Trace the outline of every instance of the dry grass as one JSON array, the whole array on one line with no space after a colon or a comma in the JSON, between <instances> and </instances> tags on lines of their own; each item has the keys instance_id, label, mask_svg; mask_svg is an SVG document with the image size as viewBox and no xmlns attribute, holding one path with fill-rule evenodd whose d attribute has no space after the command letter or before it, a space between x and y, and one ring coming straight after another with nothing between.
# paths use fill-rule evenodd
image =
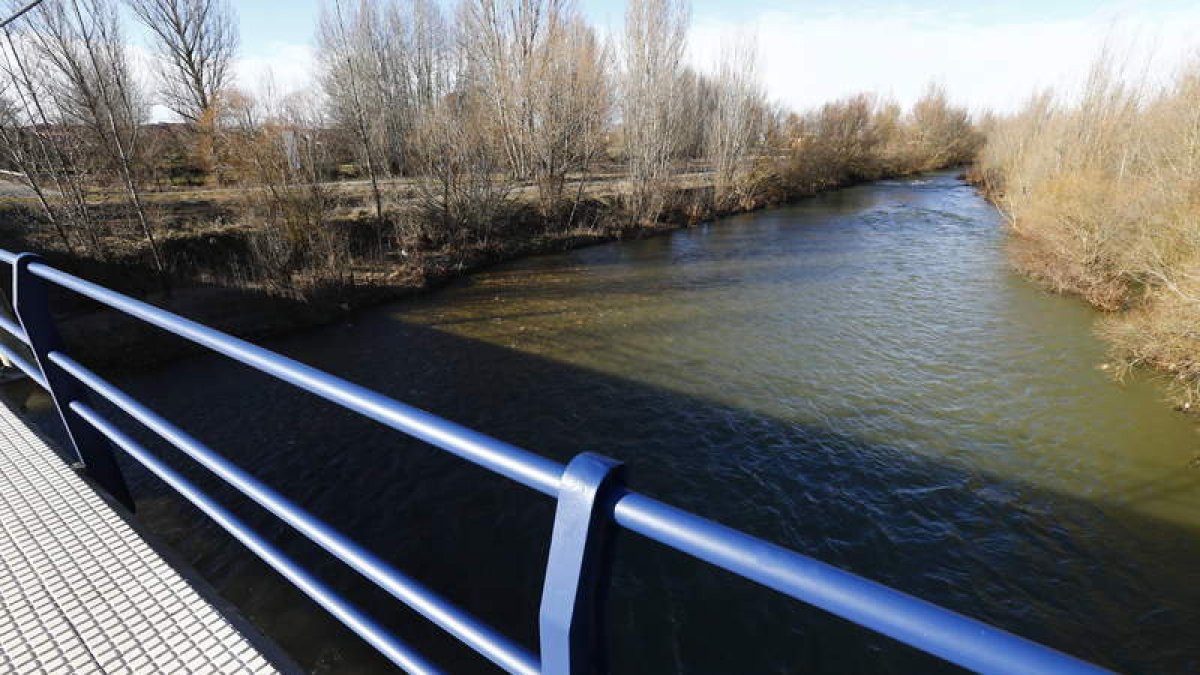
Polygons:
<instances>
[{"instance_id":1,"label":"dry grass","mask_svg":"<svg viewBox=\"0 0 1200 675\"><path fill-rule=\"evenodd\" d=\"M1200 392L1200 86L1200 60L1179 72L1167 86L1153 87L1141 78L1131 78L1108 52L1097 60L1080 100L1067 105L1048 93L1035 97L1016 115L991 122L977 168L979 178L1008 218L1019 239L1014 248L1017 267L1056 290L1078 294L1097 307L1113 313L1101 323L1100 332L1110 342L1121 373L1134 366L1153 366L1170 372L1180 386L1182 402L1187 406Z\"/></svg>"}]
</instances>

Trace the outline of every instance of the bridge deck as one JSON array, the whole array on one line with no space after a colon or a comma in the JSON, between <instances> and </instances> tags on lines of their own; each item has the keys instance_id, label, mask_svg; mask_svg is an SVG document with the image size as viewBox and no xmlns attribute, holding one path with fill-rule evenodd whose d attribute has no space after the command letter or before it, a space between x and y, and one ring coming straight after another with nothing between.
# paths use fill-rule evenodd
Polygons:
<instances>
[{"instance_id":1,"label":"bridge deck","mask_svg":"<svg viewBox=\"0 0 1200 675\"><path fill-rule=\"evenodd\" d=\"M277 670L263 654L148 544L6 405L0 402L0 673L219 673L273 673Z\"/></svg>"}]
</instances>

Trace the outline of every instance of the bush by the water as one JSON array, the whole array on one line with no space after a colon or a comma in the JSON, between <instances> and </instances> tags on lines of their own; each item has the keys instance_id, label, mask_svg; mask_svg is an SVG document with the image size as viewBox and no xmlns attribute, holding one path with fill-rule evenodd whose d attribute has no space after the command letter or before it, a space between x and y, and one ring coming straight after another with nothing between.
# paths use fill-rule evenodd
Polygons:
<instances>
[{"instance_id":1,"label":"bush by the water","mask_svg":"<svg viewBox=\"0 0 1200 675\"><path fill-rule=\"evenodd\" d=\"M1114 356L1122 366L1148 365L1174 373L1187 408L1200 392L1200 61L1193 62L1162 87L1127 78L1108 52L1096 61L1079 100L1067 103L1050 91L1032 98L1017 114L988 122L987 140L976 169L978 178L1007 217L1017 235L1014 255L1020 269L1058 291L1075 293L1111 314L1101 323L1100 332L1112 343Z\"/></svg>"}]
</instances>

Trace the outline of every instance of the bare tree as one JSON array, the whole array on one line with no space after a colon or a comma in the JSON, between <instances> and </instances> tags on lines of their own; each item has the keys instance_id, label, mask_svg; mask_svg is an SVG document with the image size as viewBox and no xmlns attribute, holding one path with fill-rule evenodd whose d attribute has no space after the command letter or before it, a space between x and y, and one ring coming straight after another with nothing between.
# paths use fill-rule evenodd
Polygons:
<instances>
[{"instance_id":1,"label":"bare tree","mask_svg":"<svg viewBox=\"0 0 1200 675\"><path fill-rule=\"evenodd\" d=\"M886 174L882 159L885 139L884 132L895 125L897 111L891 106L881 106L877 98L868 94L856 94L824 105L802 116L794 116L791 122L793 141L790 151L790 167L785 170L788 182L797 194L811 193L857 181L877 178ZM896 167L902 173L903 167Z\"/></svg>"},{"instance_id":2,"label":"bare tree","mask_svg":"<svg viewBox=\"0 0 1200 675\"><path fill-rule=\"evenodd\" d=\"M708 159L711 122L715 112L717 92L715 78L686 65L681 72L677 94L680 119L684 121L679 127L675 153L680 159Z\"/></svg>"},{"instance_id":3,"label":"bare tree","mask_svg":"<svg viewBox=\"0 0 1200 675\"><path fill-rule=\"evenodd\" d=\"M371 148L371 158L379 175L400 175L410 172L408 137L420 113L435 104L440 81L451 66L450 28L435 0L358 0L331 3L318 30L322 67L321 80L334 120L358 138L365 165L367 147Z\"/></svg>"},{"instance_id":4,"label":"bare tree","mask_svg":"<svg viewBox=\"0 0 1200 675\"><path fill-rule=\"evenodd\" d=\"M23 71L19 53L17 53L9 31L5 29L6 46L13 51L4 51L0 66L4 73L5 79L0 95L0 143L8 159L21 174L30 188L35 194L44 216L55 230L67 251L73 253L74 247L56 207L52 207L47 189L43 187L43 175L51 175L51 154L46 146L44 135L37 133L35 118L29 100L38 93Z\"/></svg>"},{"instance_id":5,"label":"bare tree","mask_svg":"<svg viewBox=\"0 0 1200 675\"><path fill-rule=\"evenodd\" d=\"M68 251L73 251L72 234L82 235L83 241L94 255L104 259L106 253L98 232L98 225L86 198L81 152L85 146L79 134L60 124L48 81L52 79L43 60L39 59L31 38L19 32L17 38L7 26L4 30L4 44L0 51L0 69L3 73L5 92L11 104L5 111L3 138L4 150L10 161L25 175L25 179L36 195L45 216L54 228Z\"/></svg>"},{"instance_id":6,"label":"bare tree","mask_svg":"<svg viewBox=\"0 0 1200 675\"><path fill-rule=\"evenodd\" d=\"M353 133L360 147L362 159L368 174L375 211L380 249L384 244L384 214L379 165L380 144L376 126L382 117L377 93L381 84L378 33L381 22L378 3L374 0L358 0L357 4L347 10L342 0L331 0L330 4L322 6L317 37L322 65L322 86L335 108L335 114Z\"/></svg>"},{"instance_id":7,"label":"bare tree","mask_svg":"<svg viewBox=\"0 0 1200 675\"><path fill-rule=\"evenodd\" d=\"M746 161L760 128L765 107L765 96L758 81L756 43L752 38L742 35L723 46L716 74L713 112L706 128L708 154L713 164L716 203L719 207L737 196L739 173L744 170Z\"/></svg>"},{"instance_id":8,"label":"bare tree","mask_svg":"<svg viewBox=\"0 0 1200 675\"><path fill-rule=\"evenodd\" d=\"M159 272L165 272L165 263L154 236L142 199L135 166L141 127L147 113L141 92L131 70L116 3L112 0L63 0L41 5L30 16L32 42L51 75L50 90L63 125L80 125L89 130L102 150L110 159L123 186L130 209L149 248L154 266Z\"/></svg>"},{"instance_id":9,"label":"bare tree","mask_svg":"<svg viewBox=\"0 0 1200 675\"><path fill-rule=\"evenodd\" d=\"M373 80L371 90L375 95L373 130L383 151L387 170L394 174L404 174L412 172L411 135L419 117L438 103L438 97L445 92L445 78L452 66L450 29L440 8L433 0L391 0L381 11L381 24L372 32L371 47L375 57L371 60Z\"/></svg>"},{"instance_id":10,"label":"bare tree","mask_svg":"<svg viewBox=\"0 0 1200 675\"><path fill-rule=\"evenodd\" d=\"M532 178L534 171L529 140L534 122L532 87L541 56L540 44L561 20L560 15L566 8L563 0L471 0L460 5L460 18L462 47L470 69L471 84L492 109L492 121L497 129L510 170L516 179Z\"/></svg>"},{"instance_id":11,"label":"bare tree","mask_svg":"<svg viewBox=\"0 0 1200 675\"><path fill-rule=\"evenodd\" d=\"M234 11L228 0L126 0L140 21L152 32L161 65L161 95L166 106L185 120L200 122L210 115L220 93L230 84L232 77L231 67L239 45L239 38Z\"/></svg>"},{"instance_id":12,"label":"bare tree","mask_svg":"<svg viewBox=\"0 0 1200 675\"><path fill-rule=\"evenodd\" d=\"M593 31L577 18L570 28L564 51L566 62L571 65L557 77L549 80L559 83L558 97L569 97L568 105L555 106L563 111L557 130L557 136L550 136L550 147L563 147L563 176L567 171L581 171L571 209L564 226L571 227L593 164L603 156L609 139L615 104L613 52L609 44L599 42ZM562 190L562 181L556 184L558 192Z\"/></svg>"},{"instance_id":13,"label":"bare tree","mask_svg":"<svg viewBox=\"0 0 1200 675\"><path fill-rule=\"evenodd\" d=\"M685 0L630 0L626 14L624 51L624 79L622 117L624 144L631 182L630 208L634 218L654 221L662 210L671 171L671 163L679 147L684 120L681 114L681 92L684 74L683 61L690 10Z\"/></svg>"},{"instance_id":14,"label":"bare tree","mask_svg":"<svg viewBox=\"0 0 1200 675\"><path fill-rule=\"evenodd\" d=\"M492 109L492 117L511 172L516 179L532 180L539 189L543 214L550 217L561 204L567 172L584 169L596 152L600 133L609 120L611 111L609 54L570 0L473 0L463 5L462 18L465 52L472 66L472 84Z\"/></svg>"},{"instance_id":15,"label":"bare tree","mask_svg":"<svg viewBox=\"0 0 1200 675\"><path fill-rule=\"evenodd\" d=\"M480 238L486 241L492 234L494 226L509 204L512 182L505 172L507 163L492 115L494 109L477 84L478 76L469 57L470 48L455 35L444 34L445 45L454 45L453 49L444 53L426 80L425 101L419 108L409 140L412 159L419 179L420 197L417 230L408 233L435 243Z\"/></svg>"},{"instance_id":16,"label":"bare tree","mask_svg":"<svg viewBox=\"0 0 1200 675\"><path fill-rule=\"evenodd\" d=\"M547 52L533 89L535 122L531 131L530 143L534 160L534 177L539 187L543 213L549 217L563 200L563 189L568 172L587 170L603 148L606 129L611 120L612 100L609 51L578 15L571 17L553 31L544 48Z\"/></svg>"},{"instance_id":17,"label":"bare tree","mask_svg":"<svg viewBox=\"0 0 1200 675\"><path fill-rule=\"evenodd\" d=\"M388 18L390 33L404 37L405 52L400 62L408 100L415 111L427 110L438 104L448 88L454 67L453 45L451 37L452 29L435 0L405 0L392 3Z\"/></svg>"}]
</instances>

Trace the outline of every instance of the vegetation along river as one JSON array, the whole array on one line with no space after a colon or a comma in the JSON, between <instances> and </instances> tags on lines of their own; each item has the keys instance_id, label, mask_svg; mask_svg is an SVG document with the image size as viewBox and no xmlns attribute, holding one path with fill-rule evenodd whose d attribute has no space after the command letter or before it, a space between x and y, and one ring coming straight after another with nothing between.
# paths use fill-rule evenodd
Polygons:
<instances>
[{"instance_id":1,"label":"vegetation along river","mask_svg":"<svg viewBox=\"0 0 1200 675\"><path fill-rule=\"evenodd\" d=\"M1145 378L1117 385L1098 369L1104 348L1091 334L1095 313L1076 300L1047 294L1009 271L1000 217L973 189L947 174L866 185L648 240L611 244L504 265L427 296L362 313L345 323L269 344L286 354L560 461L586 449L624 460L635 489L1110 667L1139 672L1200 671L1200 469L1190 468L1200 447L1195 421L1167 407L1157 383ZM122 381L135 395L411 574L531 647L553 511L550 500L219 358L204 356ZM948 668L923 655L636 537L621 534L609 612L614 672L933 672ZM142 519L304 666L322 672L373 672L386 664L165 487L129 466ZM489 666L208 478L197 479L452 672L487 671ZM163 448L190 475L204 475Z\"/></svg>"}]
</instances>

